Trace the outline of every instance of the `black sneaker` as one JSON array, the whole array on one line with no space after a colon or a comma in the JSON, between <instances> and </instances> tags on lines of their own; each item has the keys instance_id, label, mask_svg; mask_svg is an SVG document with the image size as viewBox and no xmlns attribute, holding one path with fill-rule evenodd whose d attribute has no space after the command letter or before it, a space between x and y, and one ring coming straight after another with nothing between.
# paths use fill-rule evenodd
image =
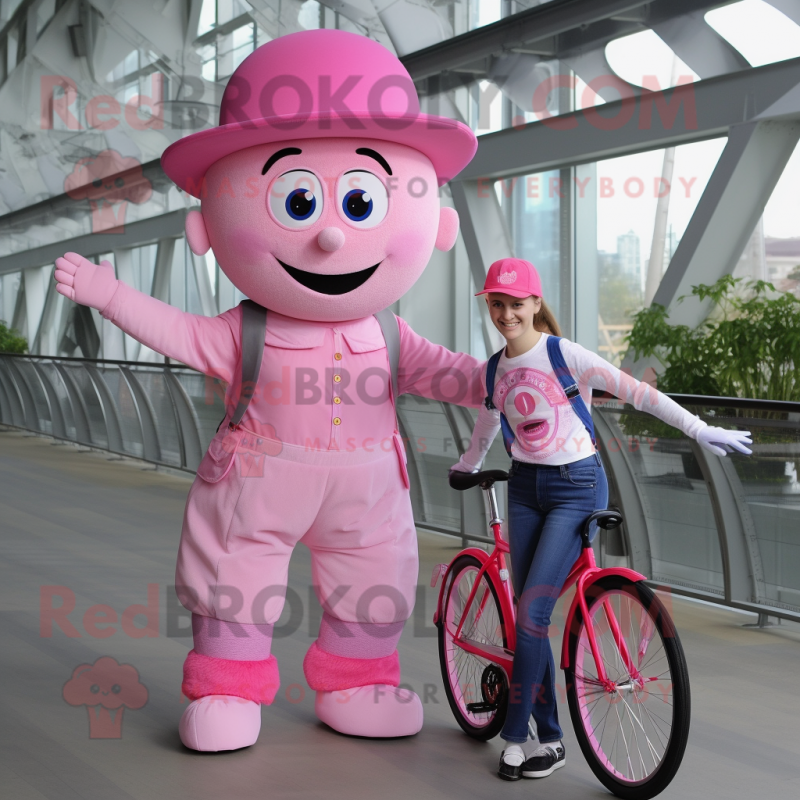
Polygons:
<instances>
[{"instance_id":1,"label":"black sneaker","mask_svg":"<svg viewBox=\"0 0 800 800\"><path fill-rule=\"evenodd\" d=\"M526 778L541 778L549 776L557 769L565 765L565 748L561 742L555 742L541 745L535 751L523 764L521 770L522 776Z\"/></svg>"},{"instance_id":2,"label":"black sneaker","mask_svg":"<svg viewBox=\"0 0 800 800\"><path fill-rule=\"evenodd\" d=\"M520 780L522 776L523 763L525 758L524 751L518 746L511 745L502 752L498 770L498 774L502 779L510 781ZM516 749L511 750L512 746Z\"/></svg>"}]
</instances>

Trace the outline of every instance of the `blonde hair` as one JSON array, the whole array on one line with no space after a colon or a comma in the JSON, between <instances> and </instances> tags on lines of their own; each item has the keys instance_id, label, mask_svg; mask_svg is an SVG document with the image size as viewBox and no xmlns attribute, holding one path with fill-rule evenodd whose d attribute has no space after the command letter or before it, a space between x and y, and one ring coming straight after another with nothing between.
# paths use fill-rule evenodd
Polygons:
<instances>
[{"instance_id":1,"label":"blonde hair","mask_svg":"<svg viewBox=\"0 0 800 800\"><path fill-rule=\"evenodd\" d=\"M541 309L534 315L533 324L535 330L561 337L562 333L559 325L552 311L544 300L540 298L541 300Z\"/></svg>"}]
</instances>

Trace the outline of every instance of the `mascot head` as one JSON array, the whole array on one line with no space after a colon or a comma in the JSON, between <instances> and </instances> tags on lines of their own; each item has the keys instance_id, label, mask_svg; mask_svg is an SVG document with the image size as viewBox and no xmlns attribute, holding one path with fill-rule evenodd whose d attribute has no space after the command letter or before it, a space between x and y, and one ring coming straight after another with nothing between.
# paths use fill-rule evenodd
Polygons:
<instances>
[{"instance_id":1,"label":"mascot head","mask_svg":"<svg viewBox=\"0 0 800 800\"><path fill-rule=\"evenodd\" d=\"M263 45L246 58L231 77L222 98L219 126L187 136L168 147L161 158L164 171L180 188L201 199L201 210L189 212L186 223L187 242L197 255L212 249L223 271L244 295L277 312L300 320L341 321L365 317L396 302L421 275L434 247L445 251L454 245L459 222L454 210L440 207L438 189L468 164L478 145L472 130L458 121L422 114L413 81L398 59L381 45L365 37L336 30L314 30L287 35Z\"/></svg>"}]
</instances>

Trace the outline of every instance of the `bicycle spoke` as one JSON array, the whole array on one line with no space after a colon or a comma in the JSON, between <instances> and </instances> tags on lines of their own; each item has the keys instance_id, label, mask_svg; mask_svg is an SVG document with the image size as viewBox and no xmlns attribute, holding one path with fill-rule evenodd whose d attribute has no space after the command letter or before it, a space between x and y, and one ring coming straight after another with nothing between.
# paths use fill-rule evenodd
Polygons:
<instances>
[{"instance_id":1,"label":"bicycle spoke","mask_svg":"<svg viewBox=\"0 0 800 800\"><path fill-rule=\"evenodd\" d=\"M576 645L574 671L575 687L583 727L600 764L615 778L625 783L645 782L660 766L670 743L673 724L672 670L663 639L650 611L639 598L624 591L612 589L594 599L591 608L591 619L583 623ZM598 659L611 683L616 684L616 693L609 694L605 683L601 681L588 636L588 623L594 627ZM657 669L658 675L647 674Z\"/></svg>"}]
</instances>

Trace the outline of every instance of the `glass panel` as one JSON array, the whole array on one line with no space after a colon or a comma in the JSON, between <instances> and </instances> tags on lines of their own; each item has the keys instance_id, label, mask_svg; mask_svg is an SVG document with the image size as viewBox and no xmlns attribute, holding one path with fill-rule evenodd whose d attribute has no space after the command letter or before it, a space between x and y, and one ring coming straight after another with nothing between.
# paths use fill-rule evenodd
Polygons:
<instances>
[{"instance_id":1,"label":"glass panel","mask_svg":"<svg viewBox=\"0 0 800 800\"><path fill-rule=\"evenodd\" d=\"M321 11L319 2L316 0L305 0L300 7L298 15L298 23L304 29L309 30L321 28ZM261 43L261 38L259 34L259 43Z\"/></svg>"},{"instance_id":2,"label":"glass panel","mask_svg":"<svg viewBox=\"0 0 800 800\"><path fill-rule=\"evenodd\" d=\"M439 403L408 395L402 395L397 404L398 416L409 440L407 447L409 460L414 459L422 486L423 504L414 504L415 520L456 530L460 529L460 503L457 493L450 489L447 479L449 468L459 459L452 431Z\"/></svg>"},{"instance_id":3,"label":"glass panel","mask_svg":"<svg viewBox=\"0 0 800 800\"><path fill-rule=\"evenodd\" d=\"M123 443L123 450L127 453L136 457L143 457L144 453L142 439L141 428L135 402L131 392L130 388L117 367L99 367L98 370L109 389L119 417ZM109 408L108 413L112 413Z\"/></svg>"},{"instance_id":4,"label":"glass panel","mask_svg":"<svg viewBox=\"0 0 800 800\"><path fill-rule=\"evenodd\" d=\"M800 180L800 145L798 145L791 156L765 208L761 223L756 229L736 273L767 280L773 283L777 290L791 292L800 297L800 194L796 191Z\"/></svg>"},{"instance_id":5,"label":"glass panel","mask_svg":"<svg viewBox=\"0 0 800 800\"><path fill-rule=\"evenodd\" d=\"M685 586L720 595L724 595L724 576L718 534L711 501L699 464L692 453L689 441L681 432L666 425L648 414L612 402L594 410L609 426L613 435L605 446L619 453L630 471L639 491L647 524L646 534L651 548L652 572L647 578L669 584Z\"/></svg>"},{"instance_id":6,"label":"glass panel","mask_svg":"<svg viewBox=\"0 0 800 800\"><path fill-rule=\"evenodd\" d=\"M152 406L158 438L161 450L161 460L165 463L180 467L182 462L180 442L173 404L167 388L166 381L163 370L158 370L136 367L133 372L140 383Z\"/></svg>"},{"instance_id":7,"label":"glass panel","mask_svg":"<svg viewBox=\"0 0 800 800\"><path fill-rule=\"evenodd\" d=\"M545 299L555 315L565 334L570 330L571 304L570 291L571 271L569 241L570 233L569 215L562 214L562 209L570 207L570 170L557 170L498 181L501 199L508 220L516 255L534 264L540 274ZM566 240L566 247L561 247Z\"/></svg>"},{"instance_id":8,"label":"glass panel","mask_svg":"<svg viewBox=\"0 0 800 800\"><path fill-rule=\"evenodd\" d=\"M77 434L71 401L61 375L52 362L45 362L39 361L37 364L38 370L44 374L46 380L48 380L54 391L58 399L58 403L61 410L64 421L66 438L77 439Z\"/></svg>"},{"instance_id":9,"label":"glass panel","mask_svg":"<svg viewBox=\"0 0 800 800\"><path fill-rule=\"evenodd\" d=\"M763 578L756 581L756 595L752 601L800 612L800 484L797 477L800 464L800 411L781 410L778 406L765 411L718 407L698 406L689 409L714 424L750 430L753 435L753 455L748 457L735 455L723 459L727 477L735 494L744 497L746 506L742 514L745 531L755 535L755 545L751 555L750 573Z\"/></svg>"},{"instance_id":10,"label":"glass panel","mask_svg":"<svg viewBox=\"0 0 800 800\"><path fill-rule=\"evenodd\" d=\"M219 380L188 370L177 370L173 373L186 391L191 401L197 416L200 440L203 451L207 448L225 414L224 399L225 385Z\"/></svg>"},{"instance_id":11,"label":"glass panel","mask_svg":"<svg viewBox=\"0 0 800 800\"><path fill-rule=\"evenodd\" d=\"M23 359L13 359L12 363L16 370L15 378L19 382L24 381L24 386L21 386L23 402L26 398L24 387L28 389L33 398L35 417L35 424L38 430L48 434L52 434L52 424L48 402L39 378L30 362ZM31 411L26 408L26 412Z\"/></svg>"},{"instance_id":12,"label":"glass panel","mask_svg":"<svg viewBox=\"0 0 800 800\"><path fill-rule=\"evenodd\" d=\"M93 383L83 366L75 363L65 363L64 367L71 378L83 402L88 419L91 439L91 443L100 447L107 448L108 444L105 421L102 407Z\"/></svg>"},{"instance_id":13,"label":"glass panel","mask_svg":"<svg viewBox=\"0 0 800 800\"><path fill-rule=\"evenodd\" d=\"M598 353L619 367L626 348L624 337L632 326L632 315L649 303L676 249L726 143L723 138L606 160L597 164L597 177L593 188L587 186L585 191L594 191L597 199L597 239L599 282Z\"/></svg>"}]
</instances>

